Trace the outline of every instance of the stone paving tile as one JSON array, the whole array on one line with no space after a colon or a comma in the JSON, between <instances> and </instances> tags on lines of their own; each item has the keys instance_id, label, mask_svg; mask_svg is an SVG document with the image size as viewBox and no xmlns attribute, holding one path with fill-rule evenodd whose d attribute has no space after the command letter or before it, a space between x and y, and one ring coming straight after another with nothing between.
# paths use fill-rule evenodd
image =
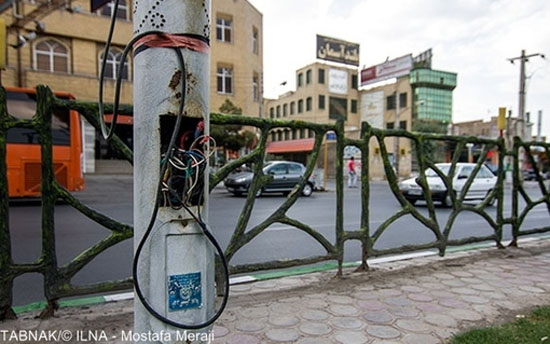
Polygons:
<instances>
[{"instance_id":1,"label":"stone paving tile","mask_svg":"<svg viewBox=\"0 0 550 344\"><path fill-rule=\"evenodd\" d=\"M431 328L431 326L423 321L415 319L400 319L395 322L395 325L399 328L409 332L426 333L430 332Z\"/></svg>"},{"instance_id":2,"label":"stone paving tile","mask_svg":"<svg viewBox=\"0 0 550 344\"><path fill-rule=\"evenodd\" d=\"M330 318L330 314L326 312L319 310L306 310L300 313L300 314L303 319L314 321L323 320Z\"/></svg>"},{"instance_id":3,"label":"stone paving tile","mask_svg":"<svg viewBox=\"0 0 550 344\"><path fill-rule=\"evenodd\" d=\"M327 324L323 322L303 322L299 327L300 331L307 335L320 336L326 335L332 331L332 327Z\"/></svg>"},{"instance_id":4,"label":"stone paving tile","mask_svg":"<svg viewBox=\"0 0 550 344\"><path fill-rule=\"evenodd\" d=\"M304 337L302 338L295 343L300 344L329 344L333 343L330 339L326 338L312 337Z\"/></svg>"},{"instance_id":5,"label":"stone paving tile","mask_svg":"<svg viewBox=\"0 0 550 344\"><path fill-rule=\"evenodd\" d=\"M329 323L334 327L346 330L358 330L364 327L365 323L358 318L352 317L334 317L329 320Z\"/></svg>"},{"instance_id":6,"label":"stone paving tile","mask_svg":"<svg viewBox=\"0 0 550 344\"><path fill-rule=\"evenodd\" d=\"M368 334L377 338L384 339L393 339L398 338L401 334L398 330L390 326L374 325L370 326L368 326L366 331Z\"/></svg>"},{"instance_id":7,"label":"stone paving tile","mask_svg":"<svg viewBox=\"0 0 550 344\"><path fill-rule=\"evenodd\" d=\"M339 343L346 344L359 344L368 343L368 338L364 333L356 331L337 331L333 336L335 340Z\"/></svg>"},{"instance_id":8,"label":"stone paving tile","mask_svg":"<svg viewBox=\"0 0 550 344\"><path fill-rule=\"evenodd\" d=\"M290 329L271 329L266 332L267 339L268 338L273 341L278 342L294 342L298 339L300 335L299 334L296 330Z\"/></svg>"},{"instance_id":9,"label":"stone paving tile","mask_svg":"<svg viewBox=\"0 0 550 344\"><path fill-rule=\"evenodd\" d=\"M408 334L403 337L401 342L403 343L410 344L440 344L441 340L438 338L432 335L426 334Z\"/></svg>"},{"instance_id":10,"label":"stone paving tile","mask_svg":"<svg viewBox=\"0 0 550 344\"><path fill-rule=\"evenodd\" d=\"M353 316L358 315L360 314L359 309L355 307L350 305L332 305L330 306L329 307L329 311L333 314L337 316Z\"/></svg>"},{"instance_id":11,"label":"stone paving tile","mask_svg":"<svg viewBox=\"0 0 550 344\"><path fill-rule=\"evenodd\" d=\"M394 320L394 315L390 314L387 310L377 310L379 311L374 311L366 312L363 316L364 320L365 318L369 323L378 324L388 324L393 322Z\"/></svg>"}]
</instances>

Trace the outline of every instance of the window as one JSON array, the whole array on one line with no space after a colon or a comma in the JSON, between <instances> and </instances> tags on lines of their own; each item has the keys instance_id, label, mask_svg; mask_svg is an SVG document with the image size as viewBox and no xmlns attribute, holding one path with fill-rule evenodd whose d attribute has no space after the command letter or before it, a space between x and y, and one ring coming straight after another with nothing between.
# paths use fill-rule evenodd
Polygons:
<instances>
[{"instance_id":1,"label":"window","mask_svg":"<svg viewBox=\"0 0 550 344\"><path fill-rule=\"evenodd\" d=\"M259 94L259 78L257 73L254 73L253 76L252 80L253 92L253 100L257 102L257 100L258 102L260 97Z\"/></svg>"},{"instance_id":2,"label":"window","mask_svg":"<svg viewBox=\"0 0 550 344\"><path fill-rule=\"evenodd\" d=\"M106 61L104 77L108 79L117 79L120 65L122 57L122 52L115 50L110 50L107 57ZM128 66L128 62L124 60L124 65L122 73L119 77L123 80L129 80ZM103 60L103 52L100 56L100 62L99 71L101 71Z\"/></svg>"},{"instance_id":3,"label":"window","mask_svg":"<svg viewBox=\"0 0 550 344\"><path fill-rule=\"evenodd\" d=\"M407 121L400 121L399 124L399 128L403 130L407 130Z\"/></svg>"},{"instance_id":4,"label":"window","mask_svg":"<svg viewBox=\"0 0 550 344\"><path fill-rule=\"evenodd\" d=\"M300 130L300 139L306 138L305 135L305 130L306 129L302 128Z\"/></svg>"},{"instance_id":5,"label":"window","mask_svg":"<svg viewBox=\"0 0 550 344\"><path fill-rule=\"evenodd\" d=\"M276 141L276 134L277 133L273 132L271 134L271 139L272 141Z\"/></svg>"},{"instance_id":6,"label":"window","mask_svg":"<svg viewBox=\"0 0 550 344\"><path fill-rule=\"evenodd\" d=\"M274 117L274 109L272 106L270 109L270 118L273 119Z\"/></svg>"},{"instance_id":7,"label":"window","mask_svg":"<svg viewBox=\"0 0 550 344\"><path fill-rule=\"evenodd\" d=\"M117 9L116 18L128 20L128 16L129 10L128 12L128 7L125 0L119 0L119 4ZM111 1L105 5L98 11L100 15L105 16L112 17L112 16L114 9L114 1Z\"/></svg>"},{"instance_id":8,"label":"window","mask_svg":"<svg viewBox=\"0 0 550 344\"><path fill-rule=\"evenodd\" d=\"M351 100L351 110L350 108L351 113L357 113L357 100Z\"/></svg>"},{"instance_id":9,"label":"window","mask_svg":"<svg viewBox=\"0 0 550 344\"><path fill-rule=\"evenodd\" d=\"M292 140L296 140L297 138L297 131L298 130L294 129L292 131Z\"/></svg>"},{"instance_id":10,"label":"window","mask_svg":"<svg viewBox=\"0 0 550 344\"><path fill-rule=\"evenodd\" d=\"M395 95L391 95L391 96L386 97L386 110L391 110L395 109L395 99L396 101Z\"/></svg>"},{"instance_id":11,"label":"window","mask_svg":"<svg viewBox=\"0 0 550 344\"><path fill-rule=\"evenodd\" d=\"M232 68L221 67L223 68L217 68L217 89L218 93L225 94L232 94L233 72Z\"/></svg>"},{"instance_id":12,"label":"window","mask_svg":"<svg viewBox=\"0 0 550 344\"><path fill-rule=\"evenodd\" d=\"M289 130L285 130L284 133L284 137L285 141L288 141L290 138L290 132Z\"/></svg>"},{"instance_id":13,"label":"window","mask_svg":"<svg viewBox=\"0 0 550 344\"><path fill-rule=\"evenodd\" d=\"M312 81L312 70L307 70L306 73L306 84L310 84Z\"/></svg>"},{"instance_id":14,"label":"window","mask_svg":"<svg viewBox=\"0 0 550 344\"><path fill-rule=\"evenodd\" d=\"M390 130L393 129L394 129L394 122L389 122L387 123L386 124L386 129Z\"/></svg>"},{"instance_id":15,"label":"window","mask_svg":"<svg viewBox=\"0 0 550 344\"><path fill-rule=\"evenodd\" d=\"M301 175L302 171L302 169L300 165L296 164L288 164L288 168L289 174L292 174Z\"/></svg>"},{"instance_id":16,"label":"window","mask_svg":"<svg viewBox=\"0 0 550 344\"><path fill-rule=\"evenodd\" d=\"M343 120L347 119L347 105L348 101L347 98L346 98L329 97L329 118L332 119L339 120L343 119Z\"/></svg>"},{"instance_id":17,"label":"window","mask_svg":"<svg viewBox=\"0 0 550 344\"><path fill-rule=\"evenodd\" d=\"M285 164L276 164L276 165L269 169L268 174L277 175L282 175L287 174L287 165ZM283 132L279 132L280 135Z\"/></svg>"},{"instance_id":18,"label":"window","mask_svg":"<svg viewBox=\"0 0 550 344\"><path fill-rule=\"evenodd\" d=\"M258 54L259 52L259 32L257 28L253 26L252 31L252 51L254 54Z\"/></svg>"},{"instance_id":19,"label":"window","mask_svg":"<svg viewBox=\"0 0 550 344\"><path fill-rule=\"evenodd\" d=\"M314 138L315 132L311 129L309 129L308 138Z\"/></svg>"},{"instance_id":20,"label":"window","mask_svg":"<svg viewBox=\"0 0 550 344\"><path fill-rule=\"evenodd\" d=\"M279 131L277 134L278 141L282 141L282 133L283 135L282 131Z\"/></svg>"},{"instance_id":21,"label":"window","mask_svg":"<svg viewBox=\"0 0 550 344\"><path fill-rule=\"evenodd\" d=\"M319 102L318 106L320 110L326 109L325 108L325 96L323 95L319 95Z\"/></svg>"},{"instance_id":22,"label":"window","mask_svg":"<svg viewBox=\"0 0 550 344\"><path fill-rule=\"evenodd\" d=\"M295 113L295 103L293 100L290 104L290 115L294 115Z\"/></svg>"},{"instance_id":23,"label":"window","mask_svg":"<svg viewBox=\"0 0 550 344\"><path fill-rule=\"evenodd\" d=\"M299 73L297 77L297 87L301 87L303 82L303 74L301 73Z\"/></svg>"},{"instance_id":24,"label":"window","mask_svg":"<svg viewBox=\"0 0 550 344\"><path fill-rule=\"evenodd\" d=\"M216 23L216 34L217 40L224 42L230 43L232 40L232 20L227 18L217 18Z\"/></svg>"},{"instance_id":25,"label":"window","mask_svg":"<svg viewBox=\"0 0 550 344\"><path fill-rule=\"evenodd\" d=\"M323 69L319 69L318 72L318 83L320 84L324 84L325 82L325 70Z\"/></svg>"},{"instance_id":26,"label":"window","mask_svg":"<svg viewBox=\"0 0 550 344\"><path fill-rule=\"evenodd\" d=\"M404 108L407 107L407 94L406 92L404 93L400 93L399 98L399 104L400 108Z\"/></svg>"},{"instance_id":27,"label":"window","mask_svg":"<svg viewBox=\"0 0 550 344\"><path fill-rule=\"evenodd\" d=\"M283 107L283 117L286 117L288 113L288 104L284 104Z\"/></svg>"},{"instance_id":28,"label":"window","mask_svg":"<svg viewBox=\"0 0 550 344\"><path fill-rule=\"evenodd\" d=\"M281 108L279 104L276 108L276 117L279 118L280 118L281 112Z\"/></svg>"},{"instance_id":29,"label":"window","mask_svg":"<svg viewBox=\"0 0 550 344\"><path fill-rule=\"evenodd\" d=\"M312 109L312 98L310 97L309 96L306 100L306 111L311 111Z\"/></svg>"},{"instance_id":30,"label":"window","mask_svg":"<svg viewBox=\"0 0 550 344\"><path fill-rule=\"evenodd\" d=\"M35 70L54 72L60 72L69 73L69 59L68 50L61 44L54 40L39 41L35 46L34 53L34 66Z\"/></svg>"},{"instance_id":31,"label":"window","mask_svg":"<svg viewBox=\"0 0 550 344\"><path fill-rule=\"evenodd\" d=\"M298 113L302 113L303 111L303 100L299 100L298 103Z\"/></svg>"},{"instance_id":32,"label":"window","mask_svg":"<svg viewBox=\"0 0 550 344\"><path fill-rule=\"evenodd\" d=\"M352 82L351 80L352 83L351 88L353 89L357 89L358 87L358 76L359 75L355 74L353 75L352 76L352 80L351 78Z\"/></svg>"}]
</instances>

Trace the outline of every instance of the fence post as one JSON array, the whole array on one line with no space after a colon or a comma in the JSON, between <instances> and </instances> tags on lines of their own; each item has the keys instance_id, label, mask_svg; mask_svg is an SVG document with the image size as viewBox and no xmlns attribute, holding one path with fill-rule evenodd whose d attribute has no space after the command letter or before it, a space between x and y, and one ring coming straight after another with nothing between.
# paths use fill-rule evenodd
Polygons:
<instances>
[{"instance_id":1,"label":"fence post","mask_svg":"<svg viewBox=\"0 0 550 344\"><path fill-rule=\"evenodd\" d=\"M188 135L194 136L200 122L204 120L206 135L209 131L209 65L210 1L204 0L174 1L152 0L141 0L136 4L134 20L134 33L139 34L149 31L163 31L162 35L148 35L138 42L134 50L134 245L137 249L148 229L154 213L158 210L150 235L146 240L141 253L136 255L137 267L136 276L147 304L161 316L179 324L195 325L211 318L214 312L215 289L214 274L214 253L211 245L207 245L207 241L196 221L182 209L178 210L159 201L159 182L161 172L162 154L166 152L176 127L180 104L185 99L180 131L175 134L178 149ZM176 340L176 327L168 325L153 314L140 299L135 300L135 333L170 333L170 342ZM205 175L202 203L208 206L208 180ZM196 203L190 209L197 216L200 210ZM183 70L178 57L178 50L183 56Z\"/></svg>"},{"instance_id":2,"label":"fence post","mask_svg":"<svg viewBox=\"0 0 550 344\"><path fill-rule=\"evenodd\" d=\"M7 120L6 93L4 88L0 87L0 321L10 318L16 317L11 308L12 304L12 290L14 277L12 268L11 248L9 226L9 202L6 157L6 146Z\"/></svg>"},{"instance_id":3,"label":"fence post","mask_svg":"<svg viewBox=\"0 0 550 344\"><path fill-rule=\"evenodd\" d=\"M344 121L339 119L336 124L337 128L336 165L336 245L338 253L338 270L337 274L340 278L343 272L342 269L343 265L344 247L344 204L344 156L345 140Z\"/></svg>"},{"instance_id":4,"label":"fence post","mask_svg":"<svg viewBox=\"0 0 550 344\"><path fill-rule=\"evenodd\" d=\"M55 175L53 169L52 125L53 104L54 100L51 90L46 86L41 85L36 88L37 101L36 120L36 127L40 135L41 145L41 183L42 217L41 221L42 227L42 252L40 260L44 277L44 293L48 304L39 317L43 318L53 316L54 311L58 308L57 301L58 269L55 239L54 210L57 197L57 193L53 184L55 181Z\"/></svg>"}]
</instances>

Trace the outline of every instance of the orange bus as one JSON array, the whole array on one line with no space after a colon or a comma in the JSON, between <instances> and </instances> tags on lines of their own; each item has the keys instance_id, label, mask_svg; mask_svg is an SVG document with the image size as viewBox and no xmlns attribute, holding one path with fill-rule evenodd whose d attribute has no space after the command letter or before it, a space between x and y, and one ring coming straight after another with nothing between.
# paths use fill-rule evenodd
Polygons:
<instances>
[{"instance_id":1,"label":"orange bus","mask_svg":"<svg viewBox=\"0 0 550 344\"><path fill-rule=\"evenodd\" d=\"M20 128L9 128L7 135L7 166L9 197L33 197L40 196L41 180L41 150L39 134L34 129ZM54 110L52 121L53 167L56 179L59 183L70 191L77 191L84 189L84 180L82 171L83 155L82 140L80 120L78 112L71 110ZM36 91L32 89L6 87L8 113L17 118L29 120L36 112ZM75 99L72 94L64 92L54 92L55 96L61 99Z\"/></svg>"}]
</instances>

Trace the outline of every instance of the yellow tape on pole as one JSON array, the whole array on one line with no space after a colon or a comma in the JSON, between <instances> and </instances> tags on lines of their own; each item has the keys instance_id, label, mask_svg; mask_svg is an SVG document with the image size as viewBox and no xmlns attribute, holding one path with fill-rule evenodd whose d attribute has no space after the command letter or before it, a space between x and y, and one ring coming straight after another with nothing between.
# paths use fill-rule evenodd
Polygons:
<instances>
[{"instance_id":1,"label":"yellow tape on pole","mask_svg":"<svg viewBox=\"0 0 550 344\"><path fill-rule=\"evenodd\" d=\"M498 109L500 110L499 111L498 122L497 122L499 131L500 130L505 130L506 128L506 108L502 107Z\"/></svg>"}]
</instances>

